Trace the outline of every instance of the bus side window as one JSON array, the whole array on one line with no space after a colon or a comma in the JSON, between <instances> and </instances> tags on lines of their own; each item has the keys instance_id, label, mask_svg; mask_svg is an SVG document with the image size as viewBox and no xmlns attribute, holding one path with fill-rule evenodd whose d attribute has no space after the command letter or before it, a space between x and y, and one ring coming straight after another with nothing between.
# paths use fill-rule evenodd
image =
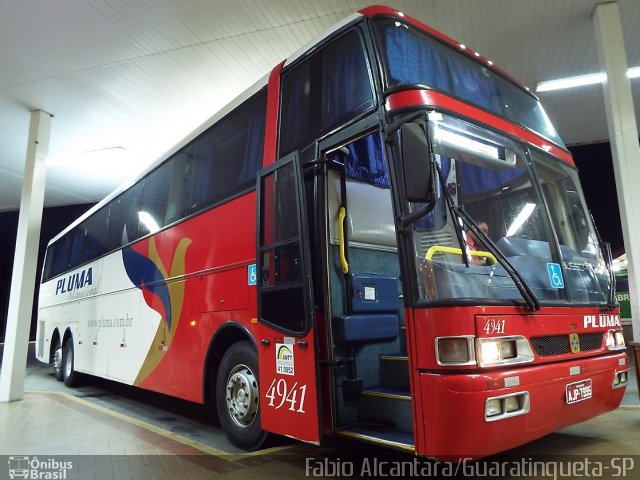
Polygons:
<instances>
[{"instance_id":1,"label":"bus side window","mask_svg":"<svg viewBox=\"0 0 640 480\"><path fill-rule=\"evenodd\" d=\"M187 206L187 194L188 190L187 185L190 166L189 157L186 152L180 152L172 160L172 166L166 174L169 178L169 190L168 194L165 215L164 213L163 225L168 225L179 219L183 216Z\"/></svg>"},{"instance_id":2,"label":"bus side window","mask_svg":"<svg viewBox=\"0 0 640 480\"><path fill-rule=\"evenodd\" d=\"M284 73L282 92L281 126L287 126L281 129L280 144L280 157L305 146L320 135L373 108L375 104L371 86L368 64L359 30L353 29L333 41L303 62Z\"/></svg>"},{"instance_id":3,"label":"bus side window","mask_svg":"<svg viewBox=\"0 0 640 480\"><path fill-rule=\"evenodd\" d=\"M186 151L189 155L192 163L192 177L190 182L189 207L192 211L201 210L209 206L220 202L254 185L257 171L262 165L266 103L266 92L260 92L227 115L193 142Z\"/></svg>"},{"instance_id":4,"label":"bus side window","mask_svg":"<svg viewBox=\"0 0 640 480\"><path fill-rule=\"evenodd\" d=\"M178 164L179 154L152 172L145 178L142 191L142 200L139 213L140 230L143 235L150 233L154 233L165 225L166 211L168 207L168 199L174 170Z\"/></svg>"},{"instance_id":5,"label":"bus side window","mask_svg":"<svg viewBox=\"0 0 640 480\"><path fill-rule=\"evenodd\" d=\"M142 190L142 181L138 183L111 201L110 205L108 226L106 248L107 251L111 251L138 239L138 207Z\"/></svg>"},{"instance_id":6,"label":"bus side window","mask_svg":"<svg viewBox=\"0 0 640 480\"><path fill-rule=\"evenodd\" d=\"M84 262L100 256L106 252L106 247L107 227L109 211L109 206L106 205L84 221L80 226L85 231L85 237L82 246L83 246L82 261Z\"/></svg>"}]
</instances>

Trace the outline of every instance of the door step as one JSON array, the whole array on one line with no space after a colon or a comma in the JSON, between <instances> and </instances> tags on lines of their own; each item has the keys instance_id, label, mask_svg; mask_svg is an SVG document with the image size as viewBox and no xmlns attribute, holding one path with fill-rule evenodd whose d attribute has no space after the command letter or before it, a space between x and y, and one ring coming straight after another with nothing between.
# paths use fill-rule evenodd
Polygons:
<instances>
[{"instance_id":1,"label":"door step","mask_svg":"<svg viewBox=\"0 0 640 480\"><path fill-rule=\"evenodd\" d=\"M365 396L382 398L387 399L407 401L411 401L411 397L409 393L405 391L391 388L381 387L376 388L372 388L361 390L361 395Z\"/></svg>"},{"instance_id":2,"label":"door step","mask_svg":"<svg viewBox=\"0 0 640 480\"><path fill-rule=\"evenodd\" d=\"M411 402L411 397L408 391L382 387L365 389L361 391L359 402L359 423L366 425L372 424L381 426L386 425L387 429L394 431L400 431L409 433L413 432L413 424Z\"/></svg>"},{"instance_id":3,"label":"door step","mask_svg":"<svg viewBox=\"0 0 640 480\"><path fill-rule=\"evenodd\" d=\"M380 358L380 373L381 385L385 387L409 391L410 387L409 375L408 358L406 355L382 355Z\"/></svg>"},{"instance_id":4,"label":"door step","mask_svg":"<svg viewBox=\"0 0 640 480\"><path fill-rule=\"evenodd\" d=\"M403 432L395 430L390 430L386 427L367 425L356 425L334 432L338 435L357 439L369 443L409 452L415 452L414 438L412 433Z\"/></svg>"}]
</instances>

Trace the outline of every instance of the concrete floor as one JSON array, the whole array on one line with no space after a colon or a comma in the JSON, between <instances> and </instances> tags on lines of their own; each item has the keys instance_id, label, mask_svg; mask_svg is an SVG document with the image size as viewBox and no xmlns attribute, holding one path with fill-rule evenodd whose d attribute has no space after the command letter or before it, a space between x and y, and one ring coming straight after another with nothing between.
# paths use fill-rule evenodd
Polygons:
<instances>
[{"instance_id":1,"label":"concrete floor","mask_svg":"<svg viewBox=\"0 0 640 480\"><path fill-rule=\"evenodd\" d=\"M9 468L19 461L9 456L37 456L41 462L50 459L73 462L73 468L64 471L66 478L134 478L138 479L183 478L267 479L304 478L311 476L332 476L329 465L342 469L342 473L349 473L346 455L359 455L368 458L389 458L389 451L344 440L331 440L329 447L317 447L283 439L273 448L249 454L244 453L229 444L221 430L204 407L97 378L76 389L69 389L54 379L51 367L38 363L30 354L25 385L24 401L0 404L0 479L9 478ZM569 427L490 459L503 463L533 455L580 460L586 457L599 456L609 462L619 457L627 457L618 465L633 466L627 478L640 478L640 409L637 380L633 374L620 409L589 421ZM413 456L393 453L393 461L412 462ZM605 471L601 478L614 478L619 471ZM363 476L376 478L375 471L367 470ZM516 476L500 475L500 478L523 478ZM343 463L336 463L335 457L342 457ZM477 478L484 472L473 472Z\"/></svg>"}]
</instances>

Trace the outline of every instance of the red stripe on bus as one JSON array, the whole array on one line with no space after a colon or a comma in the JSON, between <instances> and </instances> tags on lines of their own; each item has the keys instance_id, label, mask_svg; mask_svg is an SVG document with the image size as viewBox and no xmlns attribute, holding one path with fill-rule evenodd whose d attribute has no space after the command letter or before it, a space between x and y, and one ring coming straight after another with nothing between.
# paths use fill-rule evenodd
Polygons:
<instances>
[{"instance_id":1,"label":"red stripe on bus","mask_svg":"<svg viewBox=\"0 0 640 480\"><path fill-rule=\"evenodd\" d=\"M470 119L484 123L523 140L561 159L570 165L574 165L573 158L569 152L526 129L482 110L459 101L438 92L427 90L407 90L391 94L386 101L386 107L387 111L414 106L425 106L440 107L463 115Z\"/></svg>"},{"instance_id":2,"label":"red stripe on bus","mask_svg":"<svg viewBox=\"0 0 640 480\"><path fill-rule=\"evenodd\" d=\"M266 119L265 132L263 162L263 168L275 162L277 153L278 132L280 93L280 75L285 62L283 61L272 70L269 77L268 84Z\"/></svg>"}]
</instances>

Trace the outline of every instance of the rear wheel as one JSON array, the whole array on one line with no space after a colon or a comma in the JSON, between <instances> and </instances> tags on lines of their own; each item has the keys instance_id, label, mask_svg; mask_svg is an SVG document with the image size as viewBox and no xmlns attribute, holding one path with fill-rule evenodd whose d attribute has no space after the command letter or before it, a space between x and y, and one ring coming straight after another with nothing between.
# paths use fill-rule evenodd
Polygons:
<instances>
[{"instance_id":1,"label":"rear wheel","mask_svg":"<svg viewBox=\"0 0 640 480\"><path fill-rule=\"evenodd\" d=\"M225 353L219 367L216 388L216 401L218 414L221 425L226 435L232 444L245 450L257 450L265 445L268 435L260 426L258 370L257 354L248 342L243 341L232 345Z\"/></svg>"},{"instance_id":2,"label":"rear wheel","mask_svg":"<svg viewBox=\"0 0 640 480\"><path fill-rule=\"evenodd\" d=\"M62 361L63 351L61 341L58 337L55 345L53 358L54 374L55 378L59 381L62 381L63 379Z\"/></svg>"},{"instance_id":3,"label":"rear wheel","mask_svg":"<svg viewBox=\"0 0 640 480\"><path fill-rule=\"evenodd\" d=\"M69 387L78 386L80 374L74 371L74 352L73 339L69 338L65 343L63 348L62 363L62 374L65 385Z\"/></svg>"}]
</instances>

